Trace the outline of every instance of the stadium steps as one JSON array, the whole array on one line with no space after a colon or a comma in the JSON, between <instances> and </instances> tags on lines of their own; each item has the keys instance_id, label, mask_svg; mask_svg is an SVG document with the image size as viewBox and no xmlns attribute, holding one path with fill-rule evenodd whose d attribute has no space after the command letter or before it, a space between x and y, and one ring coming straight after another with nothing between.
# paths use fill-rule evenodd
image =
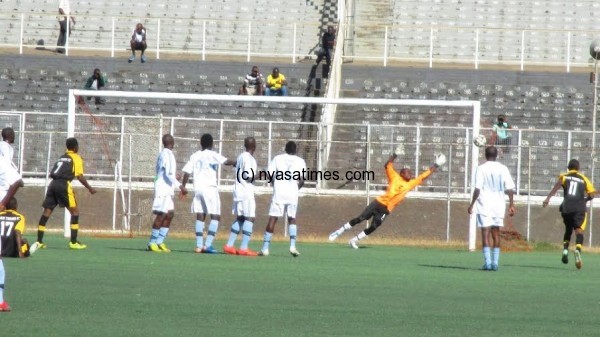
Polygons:
<instances>
[{"instance_id":1,"label":"stadium steps","mask_svg":"<svg viewBox=\"0 0 600 337\"><path fill-rule=\"evenodd\" d=\"M248 22L253 22L252 41L254 52L268 51L273 54L292 54L293 23L297 21L296 34L297 54L307 53L318 43L321 30L331 21L323 20L323 7L327 0L305 2L297 0L276 3L265 0L258 0L252 3L211 0L170 0L162 3L72 1L71 10L77 21L70 39L70 44L75 47L101 47L110 48L112 41L112 19L115 18L115 48L124 50L128 49L131 34L137 22L143 23L147 28L149 39L149 48L153 48L158 24L157 18L161 19L161 48L166 49L188 50L199 52L202 47L202 37L201 30L205 19L207 29L206 50L211 51L236 51L231 46L238 46L238 52L245 52L247 44ZM58 37L57 3L45 0L30 0L28 1L8 1L0 2L0 12L11 16L4 18L0 16L0 31L5 31L5 41L11 43L18 43L11 37L19 36L19 13L25 13L24 43L35 45L41 40L48 46L55 45ZM289 24L281 24L273 25L272 22L289 22Z\"/></svg>"}]
</instances>

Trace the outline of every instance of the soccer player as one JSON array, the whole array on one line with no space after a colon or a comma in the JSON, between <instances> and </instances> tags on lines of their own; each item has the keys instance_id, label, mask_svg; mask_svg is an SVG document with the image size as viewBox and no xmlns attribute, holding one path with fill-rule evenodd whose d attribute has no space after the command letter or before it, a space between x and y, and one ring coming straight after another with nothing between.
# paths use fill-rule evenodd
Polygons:
<instances>
[{"instance_id":1,"label":"soccer player","mask_svg":"<svg viewBox=\"0 0 600 337\"><path fill-rule=\"evenodd\" d=\"M30 250L29 244L26 239L22 236L25 231L26 220L24 216L17 211L17 206L18 206L16 198L12 197L4 211L0 212L0 235L2 243L1 246L1 253L2 257L16 257L23 258L28 257L35 251L32 249Z\"/></svg>"},{"instance_id":2,"label":"soccer player","mask_svg":"<svg viewBox=\"0 0 600 337\"><path fill-rule=\"evenodd\" d=\"M498 267L500 251L500 227L504 227L504 218L506 210L505 193L508 194L509 202L508 214L512 217L515 213L515 209L513 199L515 184L506 166L496 161L499 152L495 146L488 146L485 150L486 161L477 167L475 175L475 187L471 202L468 208L468 213L472 215L475 211L477 226L481 228L484 263L482 270L489 271L497 271ZM490 233L493 241L493 250L490 252Z\"/></svg>"},{"instance_id":3,"label":"soccer player","mask_svg":"<svg viewBox=\"0 0 600 337\"><path fill-rule=\"evenodd\" d=\"M9 202L19 188L23 186L23 182L21 177L12 163L6 160L0 160L0 211L5 210Z\"/></svg>"},{"instance_id":4,"label":"soccer player","mask_svg":"<svg viewBox=\"0 0 600 337\"><path fill-rule=\"evenodd\" d=\"M435 159L435 163L427 170L415 178L412 177L412 171L408 168L403 168L398 172L394 169L393 164L394 160L404 151L400 145L389 158L384 166L388 181L386 193L378 197L369 204L358 217L352 219L333 232L329 236L329 241L334 241L343 233L359 223L366 220L373 218L371 225L352 238L349 242L350 248L359 249L358 242L373 233L383 222L387 216L394 208L405 200L405 195L417 186L421 185L432 173L436 172L438 168L446 162L446 158L443 154L437 155Z\"/></svg>"},{"instance_id":5,"label":"soccer player","mask_svg":"<svg viewBox=\"0 0 600 337\"><path fill-rule=\"evenodd\" d=\"M9 161L7 162L13 163L14 149L12 145L15 139L15 134L14 130L10 127L5 127L7 128L2 129L1 136L2 134L2 140L0 143L0 158Z\"/></svg>"},{"instance_id":6,"label":"soccer player","mask_svg":"<svg viewBox=\"0 0 600 337\"><path fill-rule=\"evenodd\" d=\"M84 244L80 243L77 239L79 227L79 208L70 182L75 178L92 194L96 194L96 190L89 184L84 176L84 167L82 158L78 155L78 142L76 138L68 138L66 141L67 152L60 157L54 165L50 173L52 180L48 187L45 199L42 205L44 209L43 213L40 218L37 235L37 240L39 248L45 248L46 246L43 242L43 238L46 228L46 224L54 209L58 205L61 207L66 207L71 216L70 225L71 235L69 245L69 249L80 250L88 247Z\"/></svg>"},{"instance_id":7,"label":"soccer player","mask_svg":"<svg viewBox=\"0 0 600 337\"><path fill-rule=\"evenodd\" d=\"M579 161L575 159L571 159L568 164L568 172L559 175L558 179L546 198L543 202L543 207L547 206L552 196L562 187L563 189L563 201L559 209L561 213L565 227L563 242L562 262L568 265L568 250L573 230L576 234L576 248L574 252L576 269L581 269L582 265L581 251L583 243L584 237L583 233L587 224L587 209L586 202L594 197L597 193L594 187L587 177L579 171L580 167Z\"/></svg>"},{"instance_id":8,"label":"soccer player","mask_svg":"<svg viewBox=\"0 0 600 337\"><path fill-rule=\"evenodd\" d=\"M148 250L154 252L171 252L164 242L168 234L171 222L174 216L174 206L173 197L175 188L179 188L182 193L186 193L185 184L180 184L177 179L176 174L176 162L172 150L174 146L174 138L169 134L165 134L162 138L163 149L158 156L155 168L154 197L152 210L155 217L152 227L151 236L148 245Z\"/></svg>"},{"instance_id":9,"label":"soccer player","mask_svg":"<svg viewBox=\"0 0 600 337\"><path fill-rule=\"evenodd\" d=\"M195 252L214 254L219 253L212 245L218 229L220 218L220 199L217 186L217 170L219 165L225 165L234 166L236 162L227 158L212 150L213 146L213 137L209 134L203 134L201 137L201 149L193 154L185 165L183 169L184 174L182 182L183 187L187 184L190 175L193 177L194 195L191 206L191 212L196 214L195 228L196 236L196 243ZM208 229L207 236L205 242L203 237L205 224L204 222L207 214L209 215L211 220Z\"/></svg>"},{"instance_id":10,"label":"soccer player","mask_svg":"<svg viewBox=\"0 0 600 337\"><path fill-rule=\"evenodd\" d=\"M256 149L256 142L254 137L247 137L244 141L245 152L238 156L235 169L236 175L236 179L234 184L232 213L236 216L236 220L232 223L229 239L223 250L226 254L249 256L256 256L259 254L248 248L248 244L251 238L255 216L256 205L254 195L254 175L257 174L257 164L253 154ZM239 250L236 250L234 243L241 229L243 235Z\"/></svg>"},{"instance_id":11,"label":"soccer player","mask_svg":"<svg viewBox=\"0 0 600 337\"><path fill-rule=\"evenodd\" d=\"M269 248L273 233L278 217L282 217L286 213L289 225L290 247L290 254L295 257L299 256L300 254L296 247L297 231L296 216L298 205L298 195L299 189L304 185L304 172L306 172L306 164L304 160L296 155L297 151L297 144L293 141L287 141L285 148L285 153L275 156L269 164L268 171L272 178L273 194L269 211L269 219L265 230L263 246L258 255L265 256L269 256Z\"/></svg>"},{"instance_id":12,"label":"soccer player","mask_svg":"<svg viewBox=\"0 0 600 337\"><path fill-rule=\"evenodd\" d=\"M16 192L23 184L21 177L12 164L6 160L0 160L0 212L4 211L6 207L10 207L10 201L14 196ZM11 311L10 307L3 297L5 278L5 269L2 261L0 258L0 312ZM2 251L2 240L0 240L0 251Z\"/></svg>"}]
</instances>

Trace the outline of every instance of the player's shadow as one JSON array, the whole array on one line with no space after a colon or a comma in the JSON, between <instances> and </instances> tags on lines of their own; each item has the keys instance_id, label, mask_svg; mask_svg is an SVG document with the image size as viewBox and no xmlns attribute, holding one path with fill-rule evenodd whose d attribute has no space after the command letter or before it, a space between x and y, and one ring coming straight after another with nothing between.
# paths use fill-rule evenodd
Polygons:
<instances>
[{"instance_id":1,"label":"player's shadow","mask_svg":"<svg viewBox=\"0 0 600 337\"><path fill-rule=\"evenodd\" d=\"M144 252L148 251L147 248L143 248L135 247L136 248L130 247L109 247L109 249L121 250L132 251L144 251Z\"/></svg>"},{"instance_id":2,"label":"player's shadow","mask_svg":"<svg viewBox=\"0 0 600 337\"><path fill-rule=\"evenodd\" d=\"M467 270L479 270L479 268L473 268L460 266L440 265L423 264L419 264L417 265L421 267L434 268L450 269Z\"/></svg>"},{"instance_id":3,"label":"player's shadow","mask_svg":"<svg viewBox=\"0 0 600 337\"><path fill-rule=\"evenodd\" d=\"M222 252L218 252L214 254L204 254L196 253L195 251L191 250L175 249L171 249L171 252L178 253L187 253L199 255L220 255L225 254ZM111 249L120 250L133 251L137 251L150 252L146 249L148 248L130 247L108 247Z\"/></svg>"},{"instance_id":4,"label":"player's shadow","mask_svg":"<svg viewBox=\"0 0 600 337\"><path fill-rule=\"evenodd\" d=\"M502 266L511 267L525 268L529 269L532 268L541 269L560 270L566 269L563 266L563 268L556 266L552 266L532 265L519 265L508 264Z\"/></svg>"}]
</instances>

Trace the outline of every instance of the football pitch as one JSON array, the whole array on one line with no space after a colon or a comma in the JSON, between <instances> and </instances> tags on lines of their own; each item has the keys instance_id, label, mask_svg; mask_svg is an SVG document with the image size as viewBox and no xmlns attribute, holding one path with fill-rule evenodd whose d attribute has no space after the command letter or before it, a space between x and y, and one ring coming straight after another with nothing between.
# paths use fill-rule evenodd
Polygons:
<instances>
[{"instance_id":1,"label":"football pitch","mask_svg":"<svg viewBox=\"0 0 600 337\"><path fill-rule=\"evenodd\" d=\"M368 245L355 251L344 244L299 244L300 258L289 256L287 243L273 243L269 257L249 257L195 254L193 240L167 239L173 253L152 253L144 251L146 239L99 239L82 237L89 249L81 251L68 251L65 239L51 235L47 239L48 248L25 260L4 259L7 275L5 296L14 311L0 314L1 329L10 336L369 336L597 336L599 332L600 300L598 285L600 278L600 255L583 253L584 269L576 270L572 260L568 266L560 263L560 250L522 253L508 252L502 254L498 273L478 270L482 263L481 253L452 249L416 248ZM260 240L254 240L250 248L258 248ZM214 246L222 247L222 240Z\"/></svg>"}]
</instances>

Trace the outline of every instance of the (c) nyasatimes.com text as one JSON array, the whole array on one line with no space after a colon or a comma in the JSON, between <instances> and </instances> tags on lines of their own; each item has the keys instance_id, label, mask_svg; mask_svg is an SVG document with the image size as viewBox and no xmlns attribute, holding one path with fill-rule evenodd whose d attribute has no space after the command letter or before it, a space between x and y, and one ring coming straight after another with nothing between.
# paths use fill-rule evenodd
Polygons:
<instances>
[{"instance_id":1,"label":"(c) nyasatimes.com text","mask_svg":"<svg viewBox=\"0 0 600 337\"><path fill-rule=\"evenodd\" d=\"M335 170L316 170L304 169L300 171L287 171L249 170L238 169L236 173L236 178L238 182L245 181L251 182L257 180L262 180L271 183L276 180L305 180L309 181L320 180L330 181L351 180L359 181L375 179L375 173L372 171L348 171L342 172Z\"/></svg>"}]
</instances>

